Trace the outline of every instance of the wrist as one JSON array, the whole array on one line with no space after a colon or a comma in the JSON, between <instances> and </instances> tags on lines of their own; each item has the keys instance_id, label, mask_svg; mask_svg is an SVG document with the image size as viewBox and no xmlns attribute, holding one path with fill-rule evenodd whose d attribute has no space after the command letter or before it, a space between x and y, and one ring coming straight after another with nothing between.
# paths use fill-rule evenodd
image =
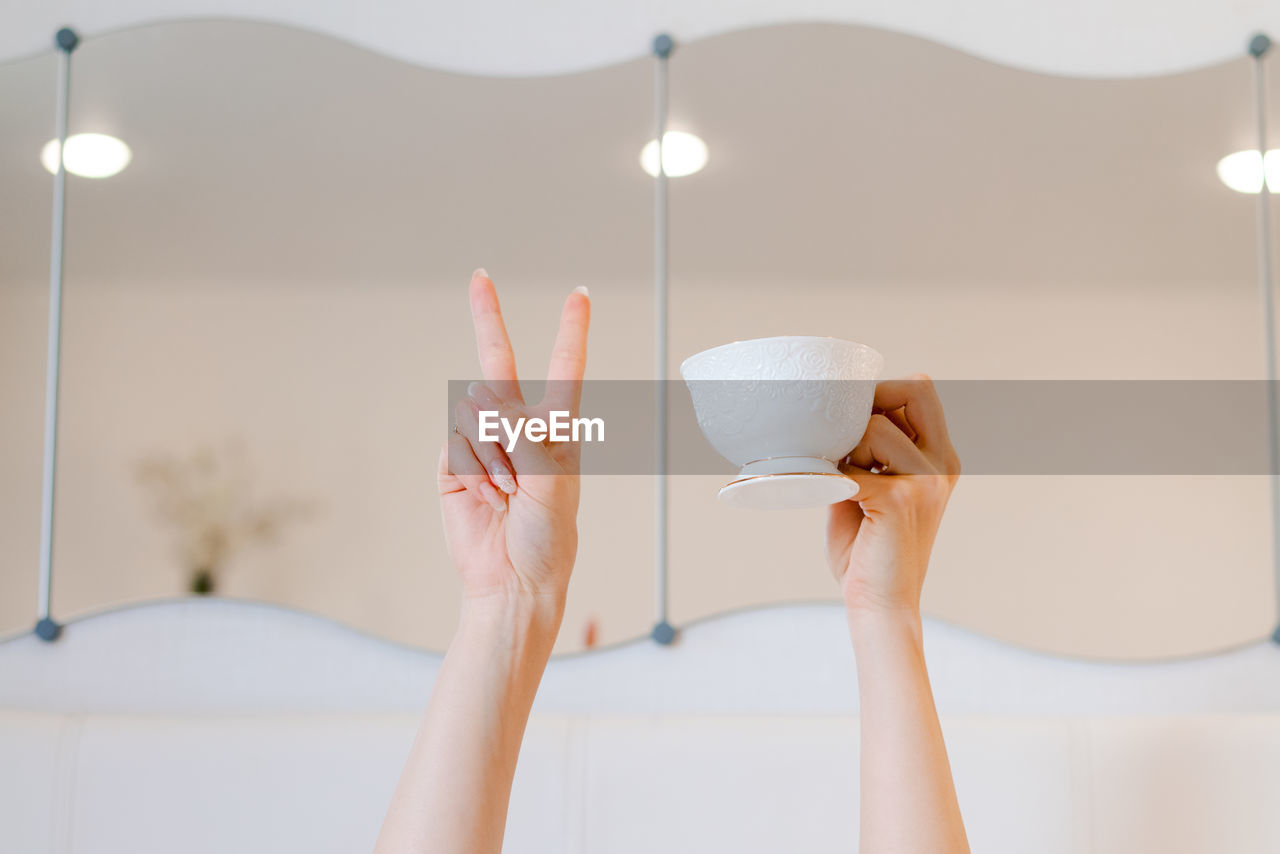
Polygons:
<instances>
[{"instance_id":1,"label":"wrist","mask_svg":"<svg viewBox=\"0 0 1280 854\"><path fill-rule=\"evenodd\" d=\"M905 641L917 647L922 647L922 619L918 608L913 606L892 607L888 606L849 606L846 613L852 639L856 649Z\"/></svg>"},{"instance_id":2,"label":"wrist","mask_svg":"<svg viewBox=\"0 0 1280 854\"><path fill-rule=\"evenodd\" d=\"M478 596L464 597L458 634L482 637L500 641L507 645L531 645L535 647L554 644L564 614L565 598L561 593L535 593L523 591L501 591Z\"/></svg>"}]
</instances>

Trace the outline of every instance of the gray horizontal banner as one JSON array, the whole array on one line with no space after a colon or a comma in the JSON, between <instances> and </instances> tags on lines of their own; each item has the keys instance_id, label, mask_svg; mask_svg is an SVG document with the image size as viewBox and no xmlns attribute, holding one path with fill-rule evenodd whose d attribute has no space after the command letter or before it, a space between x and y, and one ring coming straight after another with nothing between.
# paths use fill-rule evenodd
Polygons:
<instances>
[{"instance_id":1,"label":"gray horizontal banner","mask_svg":"<svg viewBox=\"0 0 1280 854\"><path fill-rule=\"evenodd\" d=\"M968 475L1275 475L1268 444L1268 382L1259 380L960 380L935 382L950 436ZM824 436L839 445L840 432L857 423L875 384L861 381L719 380L694 383L590 379L582 384L578 431L582 474L732 475L743 463L774 458L808 457ZM522 382L527 408L549 422L546 432L572 439L571 386L549 382ZM658 404L666 395L669 435L665 467L658 464L655 438ZM741 451L736 465L718 453L700 427L691 387L718 442ZM507 446L513 429L524 439L528 425L502 424L496 417L489 422L489 437ZM456 404L466 396L470 381L450 381L446 431L454 427ZM900 414L913 426L927 415L926 405L909 402ZM928 400L924 384L898 381L908 400ZM533 440L552 441L534 426Z\"/></svg>"}]
</instances>

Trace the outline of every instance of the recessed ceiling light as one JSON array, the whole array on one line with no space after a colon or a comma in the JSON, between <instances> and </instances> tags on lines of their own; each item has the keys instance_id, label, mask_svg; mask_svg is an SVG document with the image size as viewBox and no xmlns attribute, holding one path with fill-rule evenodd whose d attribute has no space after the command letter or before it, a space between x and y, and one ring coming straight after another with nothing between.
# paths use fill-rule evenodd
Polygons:
<instances>
[{"instance_id":1,"label":"recessed ceiling light","mask_svg":"<svg viewBox=\"0 0 1280 854\"><path fill-rule=\"evenodd\" d=\"M131 161L131 150L123 141L108 135L93 133L70 135L66 141L65 166L68 172L82 177L101 178L113 176L123 170ZM57 174L59 141L55 139L49 141L41 150L41 162L50 173Z\"/></svg>"},{"instance_id":2,"label":"recessed ceiling light","mask_svg":"<svg viewBox=\"0 0 1280 854\"><path fill-rule=\"evenodd\" d=\"M1260 155L1258 150L1247 150L1233 153L1221 159L1217 165L1218 176L1226 186L1238 192L1256 194L1261 192L1264 169L1264 160ZM1272 149L1267 152L1265 159L1265 171L1268 189L1273 193L1280 191L1280 150Z\"/></svg>"},{"instance_id":3,"label":"recessed ceiling light","mask_svg":"<svg viewBox=\"0 0 1280 854\"><path fill-rule=\"evenodd\" d=\"M708 159L708 149L706 143L694 134L678 131L667 131L663 137L662 155L664 171L668 177L680 177L692 174L704 168ZM640 155L640 163L645 172L656 177L658 173L658 143L655 138L645 145Z\"/></svg>"}]
</instances>

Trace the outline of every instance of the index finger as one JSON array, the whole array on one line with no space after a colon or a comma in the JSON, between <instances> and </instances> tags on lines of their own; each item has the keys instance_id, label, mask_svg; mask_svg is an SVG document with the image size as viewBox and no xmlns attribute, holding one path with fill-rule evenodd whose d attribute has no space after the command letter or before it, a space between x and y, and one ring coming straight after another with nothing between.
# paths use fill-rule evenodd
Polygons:
<instances>
[{"instance_id":1,"label":"index finger","mask_svg":"<svg viewBox=\"0 0 1280 854\"><path fill-rule=\"evenodd\" d=\"M932 447L942 449L950 448L950 440L941 402L931 379L922 373L906 379L885 381L877 384L874 397L874 406L876 410L888 412L902 408L909 425L917 435L917 444L923 448Z\"/></svg>"},{"instance_id":2,"label":"index finger","mask_svg":"<svg viewBox=\"0 0 1280 854\"><path fill-rule=\"evenodd\" d=\"M587 288L580 286L570 294L563 307L561 319L548 370L548 382L544 405L551 409L563 409L577 415L581 394L581 385L585 372L587 353L587 342L591 308Z\"/></svg>"},{"instance_id":3,"label":"index finger","mask_svg":"<svg viewBox=\"0 0 1280 854\"><path fill-rule=\"evenodd\" d=\"M503 319L494 284L482 267L474 272L470 284L470 303L478 351L483 377L503 399L522 402L514 355Z\"/></svg>"}]
</instances>

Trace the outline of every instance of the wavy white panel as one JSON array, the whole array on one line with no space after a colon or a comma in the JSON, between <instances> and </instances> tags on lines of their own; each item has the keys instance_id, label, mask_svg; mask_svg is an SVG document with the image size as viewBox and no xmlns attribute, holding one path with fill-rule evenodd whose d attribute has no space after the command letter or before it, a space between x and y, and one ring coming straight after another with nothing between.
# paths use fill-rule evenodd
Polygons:
<instances>
[{"instance_id":1,"label":"wavy white panel","mask_svg":"<svg viewBox=\"0 0 1280 854\"><path fill-rule=\"evenodd\" d=\"M317 617L247 602L187 599L118 610L72 623L58 643L46 644L28 635L0 642L0 708L119 713L416 712L423 707L441 660L440 654L398 647ZM538 712L564 715L713 714L796 715L857 713L856 673L841 606L833 604L783 606L727 615L688 627L676 647L662 648L645 639L614 648L553 659L538 698ZM940 711L945 715L1280 714L1280 648L1267 642L1196 659L1128 664L1065 659L1031 653L931 621L926 626L926 651Z\"/></svg>"},{"instance_id":2,"label":"wavy white panel","mask_svg":"<svg viewBox=\"0 0 1280 854\"><path fill-rule=\"evenodd\" d=\"M1280 32L1280 4L1248 0L1229 4L1214 0L1084 0L1033 3L1016 0L918 0L909 4L890 0L661 0L551 0L537 4L515 0L473 0L451 3L358 2L350 0L115 0L109 3L86 0L22 1L7 8L0 32L0 60L47 50L57 27L71 24L87 36L150 22L208 17L241 18L281 23L321 31L410 62L465 73L501 75L542 75L573 72L644 55L655 32L668 31L679 40L691 40L740 28L798 21L829 21L865 25L911 33L1005 64L1050 73L1087 76L1124 76L1168 73L1223 61L1240 55L1249 36L1260 29Z\"/></svg>"}]
</instances>

